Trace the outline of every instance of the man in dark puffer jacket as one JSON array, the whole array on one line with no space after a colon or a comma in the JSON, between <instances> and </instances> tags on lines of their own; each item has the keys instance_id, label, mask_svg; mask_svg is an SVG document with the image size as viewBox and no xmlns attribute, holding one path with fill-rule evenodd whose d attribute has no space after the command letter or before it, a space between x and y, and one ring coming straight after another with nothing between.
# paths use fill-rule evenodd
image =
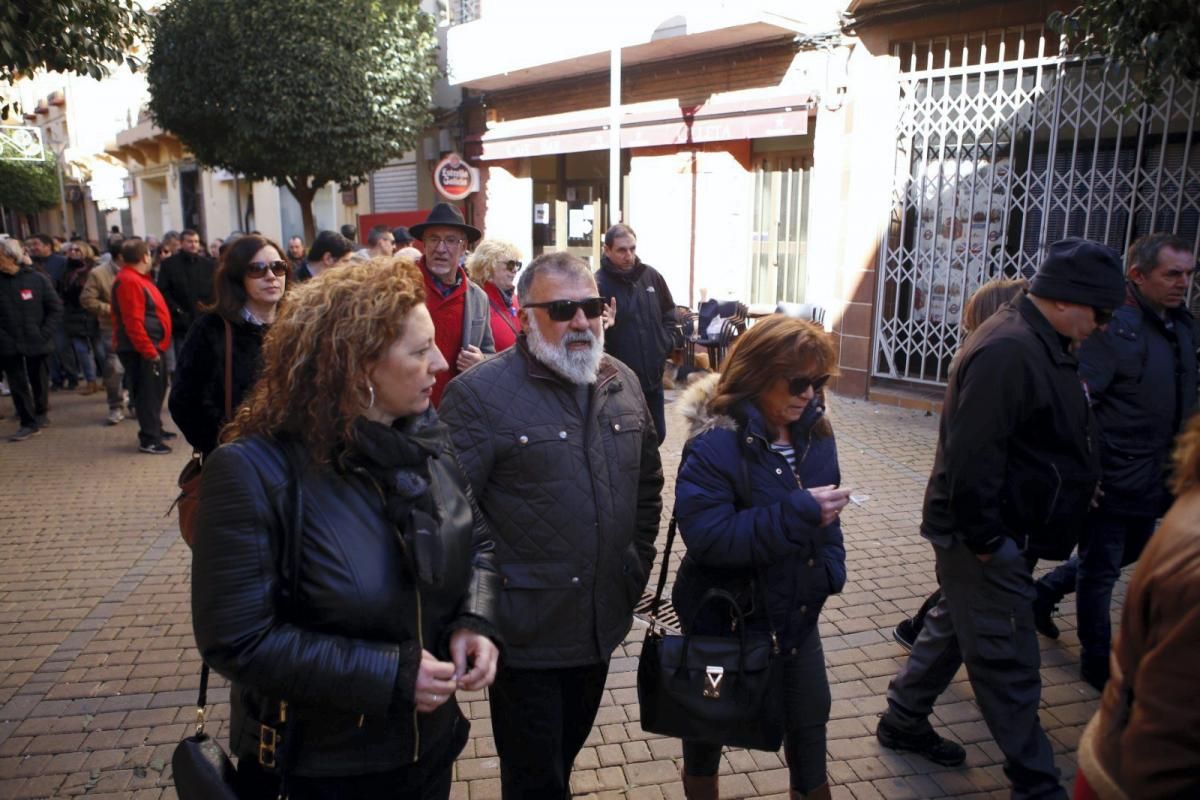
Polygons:
<instances>
[{"instance_id":1,"label":"man in dark puffer jacket","mask_svg":"<svg viewBox=\"0 0 1200 800\"><path fill-rule=\"evenodd\" d=\"M48 277L28 264L23 264L25 254L20 242L14 239L0 240L0 369L7 377L20 422L20 429L10 437L10 441L21 441L35 435L46 422L49 389L48 358L54 351L54 333L62 320L62 304Z\"/></svg>"},{"instance_id":2,"label":"man in dark puffer jacket","mask_svg":"<svg viewBox=\"0 0 1200 800\"><path fill-rule=\"evenodd\" d=\"M523 331L514 347L467 370L448 384L440 409L467 475L496 539L496 564L502 578L497 618L509 651L489 695L504 797L569 797L570 767L589 733L601 700L611 654L630 628L633 608L647 584L661 512L662 468L649 413L635 373L603 353L602 300L585 262L563 252L539 256L522 273L517 287Z\"/></svg>"}]
</instances>

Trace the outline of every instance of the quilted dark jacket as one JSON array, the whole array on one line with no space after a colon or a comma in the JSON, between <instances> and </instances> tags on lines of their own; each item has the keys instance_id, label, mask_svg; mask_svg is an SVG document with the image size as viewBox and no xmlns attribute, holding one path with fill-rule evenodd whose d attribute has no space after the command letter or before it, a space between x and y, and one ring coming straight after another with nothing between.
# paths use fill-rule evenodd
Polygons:
<instances>
[{"instance_id":1,"label":"quilted dark jacket","mask_svg":"<svg viewBox=\"0 0 1200 800\"><path fill-rule=\"evenodd\" d=\"M804 487L840 484L836 444L817 397L790 430L800 483L782 454L772 451L762 414L748 402L732 416L711 416L705 408L716 381L715 375L690 388L680 404L695 433L686 446L676 483L675 512L687 550L676 577L672 600L682 619L690 621L707 589L715 587L730 590L739 600L751 629L775 631L784 649L798 646L816 624L828 595L840 593L846 582L845 550L839 521L820 527L820 506ZM728 631L728 610L711 603L696 620L696 632Z\"/></svg>"},{"instance_id":2,"label":"quilted dark jacket","mask_svg":"<svg viewBox=\"0 0 1200 800\"><path fill-rule=\"evenodd\" d=\"M448 385L439 413L450 429L454 445L496 540L496 563L502 577L498 614L508 665L521 668L555 668L600 663L608 658L630 628L633 608L644 589L654 557L661 511L662 469L653 426L636 376L621 363L604 356L598 380L591 388L588 414L581 411L574 386L560 379L530 355L522 334L517 345L461 374Z\"/></svg>"},{"instance_id":3,"label":"quilted dark jacket","mask_svg":"<svg viewBox=\"0 0 1200 800\"><path fill-rule=\"evenodd\" d=\"M494 610L496 582L488 530L472 507L443 429L437 439L442 450L430 459L431 487L439 513L443 550L442 583L418 586L402 540L385 514L381 491L368 475L309 464L300 479L304 513L298 597L288 599L292 571L280 553L286 527L293 526L291 476L283 448L273 441L255 437L218 447L204 464L201 508L193 554L192 620L199 650L211 667L232 680L231 750L240 757L256 758L260 721L274 723L280 698L288 702L290 731L297 750L286 755L296 775L341 776L393 770L420 757L442 757L454 741L465 740L465 722L453 699L431 714L417 714L412 699L422 648L447 661L449 632L460 626L487 632Z\"/></svg>"}]
</instances>

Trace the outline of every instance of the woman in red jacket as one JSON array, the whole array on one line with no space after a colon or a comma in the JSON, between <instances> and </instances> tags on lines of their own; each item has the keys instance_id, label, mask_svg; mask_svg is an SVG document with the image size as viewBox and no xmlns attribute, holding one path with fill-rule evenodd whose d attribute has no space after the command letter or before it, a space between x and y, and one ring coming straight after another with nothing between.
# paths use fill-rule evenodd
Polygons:
<instances>
[{"instance_id":1,"label":"woman in red jacket","mask_svg":"<svg viewBox=\"0 0 1200 800\"><path fill-rule=\"evenodd\" d=\"M519 307L514 289L515 278L522 265L520 251L513 244L498 240L482 240L468 258L466 268L471 280L485 290L489 299L491 327L497 353L501 352L514 344L520 329L517 314Z\"/></svg>"}]
</instances>

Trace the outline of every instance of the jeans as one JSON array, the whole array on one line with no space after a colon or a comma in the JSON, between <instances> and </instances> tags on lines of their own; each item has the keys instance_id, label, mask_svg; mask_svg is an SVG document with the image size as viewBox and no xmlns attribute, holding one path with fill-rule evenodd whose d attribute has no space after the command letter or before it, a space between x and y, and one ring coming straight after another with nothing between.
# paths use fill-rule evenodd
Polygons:
<instances>
[{"instance_id":1,"label":"jeans","mask_svg":"<svg viewBox=\"0 0 1200 800\"><path fill-rule=\"evenodd\" d=\"M802 644L784 656L784 697L777 700L785 705L786 729L784 750L789 772L790 787L797 792L807 793L827 782L826 765L826 731L831 707L831 695L818 628L814 627ZM684 772L690 776L712 776L718 774L722 746L703 742L684 740L683 745Z\"/></svg>"},{"instance_id":2,"label":"jeans","mask_svg":"<svg viewBox=\"0 0 1200 800\"><path fill-rule=\"evenodd\" d=\"M500 669L489 693L494 739L500 761L502 795L504 800L560 798L570 798L570 774L573 763L590 732L601 701L608 670L608 660L599 664L557 669Z\"/></svg>"},{"instance_id":3,"label":"jeans","mask_svg":"<svg viewBox=\"0 0 1200 800\"><path fill-rule=\"evenodd\" d=\"M1040 593L1054 604L1072 591L1076 591L1077 617L1082 660L1107 661L1111 646L1111 624L1110 611L1113 589L1122 569L1137 560L1154 530L1156 521L1153 517L1125 515L1105 510L1089 513L1087 526L1078 546L1078 554L1045 575L1038 581Z\"/></svg>"},{"instance_id":4,"label":"jeans","mask_svg":"<svg viewBox=\"0 0 1200 800\"><path fill-rule=\"evenodd\" d=\"M56 387L73 386L79 380L79 368L74 350L68 337L63 329L59 327L54 332L54 345L55 349L49 361L50 382Z\"/></svg>"},{"instance_id":5,"label":"jeans","mask_svg":"<svg viewBox=\"0 0 1200 800\"><path fill-rule=\"evenodd\" d=\"M117 352L111 348L111 334L102 334L96 343L97 358L102 367L107 402L110 410L124 410L125 371Z\"/></svg>"},{"instance_id":6,"label":"jeans","mask_svg":"<svg viewBox=\"0 0 1200 800\"><path fill-rule=\"evenodd\" d=\"M71 337L71 343L84 379L90 383L97 380L96 360L92 338Z\"/></svg>"},{"instance_id":7,"label":"jeans","mask_svg":"<svg viewBox=\"0 0 1200 800\"><path fill-rule=\"evenodd\" d=\"M1011 782L1013 800L1043 798L1065 799L1051 746L1038 717L1040 698L1040 656L1033 616L1034 591L1030 561L1020 552L1015 542L1008 538L987 562L980 561L958 538L934 545L943 598L928 614L907 662L888 687L888 723L916 736L930 729L928 718L939 695L946 689L963 663L987 726L1005 758L1005 772Z\"/></svg>"},{"instance_id":8,"label":"jeans","mask_svg":"<svg viewBox=\"0 0 1200 800\"><path fill-rule=\"evenodd\" d=\"M134 388L133 394L139 427L138 437L140 445L162 444L161 412L166 386L166 377L162 358L152 362L145 359L138 353L121 352L120 358Z\"/></svg>"},{"instance_id":9,"label":"jeans","mask_svg":"<svg viewBox=\"0 0 1200 800\"><path fill-rule=\"evenodd\" d=\"M29 356L14 355L0 358L0 368L7 377L13 403L22 427L38 429L36 418L47 414L49 389L48 370L49 355Z\"/></svg>"}]
</instances>

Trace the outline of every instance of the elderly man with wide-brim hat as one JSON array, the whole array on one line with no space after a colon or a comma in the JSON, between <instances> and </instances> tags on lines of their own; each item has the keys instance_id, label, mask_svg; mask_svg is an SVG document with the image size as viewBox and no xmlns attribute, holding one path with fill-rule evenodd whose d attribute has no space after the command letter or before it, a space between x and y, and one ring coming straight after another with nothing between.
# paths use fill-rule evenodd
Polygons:
<instances>
[{"instance_id":1,"label":"elderly man with wide-brim hat","mask_svg":"<svg viewBox=\"0 0 1200 800\"><path fill-rule=\"evenodd\" d=\"M485 292L470 281L461 263L469 245L479 240L483 234L477 228L466 224L460 210L447 203L438 203L425 221L408 229L411 235L423 244L424 255L419 263L425 279L426 305L435 323L435 343L451 368L437 375L431 399L435 407L439 404L445 385L456 375L483 360L486 355L496 353L491 331L488 299Z\"/></svg>"}]
</instances>

